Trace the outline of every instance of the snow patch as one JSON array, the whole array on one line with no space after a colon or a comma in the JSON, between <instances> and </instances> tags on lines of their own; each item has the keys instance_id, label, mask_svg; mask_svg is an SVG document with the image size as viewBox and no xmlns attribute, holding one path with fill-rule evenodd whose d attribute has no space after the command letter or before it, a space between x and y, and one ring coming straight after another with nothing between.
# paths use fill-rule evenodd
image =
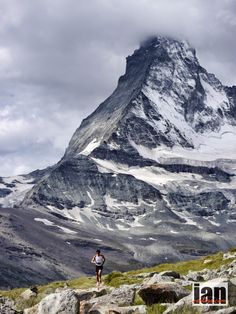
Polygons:
<instances>
[{"instance_id":1,"label":"snow patch","mask_svg":"<svg viewBox=\"0 0 236 314\"><path fill-rule=\"evenodd\" d=\"M83 150L78 154L81 154L87 156L96 148L100 145L100 140L99 142L96 138L94 139L86 146L84 150Z\"/></svg>"},{"instance_id":2,"label":"snow patch","mask_svg":"<svg viewBox=\"0 0 236 314\"><path fill-rule=\"evenodd\" d=\"M54 223L46 219L38 218L34 218L35 221L40 222L41 222L45 225L49 226L53 226L54 224Z\"/></svg>"},{"instance_id":3,"label":"snow patch","mask_svg":"<svg viewBox=\"0 0 236 314\"><path fill-rule=\"evenodd\" d=\"M156 161L161 162L166 159L175 158L180 158L184 161L192 160L208 162L217 160L218 159L236 159L236 148L235 144L236 132L236 126L224 125L219 132L213 132L206 134L202 135L198 135L198 141L196 141L194 149L177 146L170 148L164 146L160 146L151 149L142 145L138 145L131 140L130 139L130 144L135 148L142 157L151 159Z\"/></svg>"},{"instance_id":4,"label":"snow patch","mask_svg":"<svg viewBox=\"0 0 236 314\"><path fill-rule=\"evenodd\" d=\"M56 224L52 222L47 219L41 218L34 218L34 220L38 222L42 222L44 225L48 226L52 226L56 227L60 229L64 232L68 234L76 234L77 232L62 226L56 225Z\"/></svg>"},{"instance_id":5,"label":"snow patch","mask_svg":"<svg viewBox=\"0 0 236 314\"><path fill-rule=\"evenodd\" d=\"M18 205L24 198L26 194L34 185L32 183L34 179L32 178L27 178L23 176L15 176L11 177L7 177L3 178L3 184L1 184L1 188L6 188L12 191L11 193L7 195L3 198L0 198L0 205L2 205L2 207L13 207L14 205ZM12 187L8 187L4 184L10 184L15 185Z\"/></svg>"},{"instance_id":6,"label":"snow patch","mask_svg":"<svg viewBox=\"0 0 236 314\"><path fill-rule=\"evenodd\" d=\"M64 233L71 234L76 234L77 232L65 227L57 225L54 225L63 231Z\"/></svg>"},{"instance_id":7,"label":"snow patch","mask_svg":"<svg viewBox=\"0 0 236 314\"><path fill-rule=\"evenodd\" d=\"M133 176L137 179L145 182L155 187L163 186L167 183L173 181L178 182L186 180L191 180L193 177L192 173L181 173L181 175L178 173L172 173L160 168L154 166L146 167L129 167L129 165L116 163L108 160L104 160L95 158L92 158L98 166L98 170L104 173L115 173L128 174ZM202 180L202 176L195 174L194 175L194 180Z\"/></svg>"},{"instance_id":8,"label":"snow patch","mask_svg":"<svg viewBox=\"0 0 236 314\"><path fill-rule=\"evenodd\" d=\"M91 204L88 206L92 207L94 204L95 203L94 200L91 195L89 191L87 191L87 194L91 201Z\"/></svg>"}]
</instances>

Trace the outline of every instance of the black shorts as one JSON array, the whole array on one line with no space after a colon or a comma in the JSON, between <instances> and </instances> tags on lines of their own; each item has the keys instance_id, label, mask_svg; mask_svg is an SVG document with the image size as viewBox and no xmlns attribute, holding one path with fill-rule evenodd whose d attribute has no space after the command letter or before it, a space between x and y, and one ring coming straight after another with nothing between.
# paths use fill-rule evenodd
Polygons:
<instances>
[{"instance_id":1,"label":"black shorts","mask_svg":"<svg viewBox=\"0 0 236 314\"><path fill-rule=\"evenodd\" d=\"M102 271L103 269L103 265L100 266L96 265L96 272Z\"/></svg>"}]
</instances>

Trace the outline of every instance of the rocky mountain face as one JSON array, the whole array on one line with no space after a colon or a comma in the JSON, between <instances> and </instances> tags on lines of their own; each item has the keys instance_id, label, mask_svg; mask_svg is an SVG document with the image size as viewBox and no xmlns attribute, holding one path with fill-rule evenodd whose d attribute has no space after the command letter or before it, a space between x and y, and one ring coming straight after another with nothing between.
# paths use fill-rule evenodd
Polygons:
<instances>
[{"instance_id":1,"label":"rocky mountain face","mask_svg":"<svg viewBox=\"0 0 236 314\"><path fill-rule=\"evenodd\" d=\"M188 43L169 38L157 36L146 41L127 60L126 72L120 78L116 89L91 115L84 120L74 134L64 155L58 163L44 173L25 194L24 199L18 206L39 212L72 223L76 233L73 237L81 237L81 229L91 234L96 234L102 245L106 238L112 248L119 246L122 258L128 252L136 262L146 265L162 261L181 259L204 254L235 245L236 207L235 203L236 191L236 150L235 146L236 126L236 87L226 87L212 74L208 73L199 63L195 51ZM48 224L41 222L47 232ZM116 264L117 269L121 263L119 259Z\"/></svg>"}]
</instances>

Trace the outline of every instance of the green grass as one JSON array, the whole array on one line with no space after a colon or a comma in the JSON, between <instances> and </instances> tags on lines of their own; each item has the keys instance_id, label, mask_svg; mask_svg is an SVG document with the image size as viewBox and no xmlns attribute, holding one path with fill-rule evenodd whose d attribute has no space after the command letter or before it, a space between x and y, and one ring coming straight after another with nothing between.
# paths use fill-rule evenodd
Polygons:
<instances>
[{"instance_id":1,"label":"green grass","mask_svg":"<svg viewBox=\"0 0 236 314\"><path fill-rule=\"evenodd\" d=\"M106 285L113 287L118 287L124 284L129 284L129 285L137 283L141 283L142 281L142 279L140 277L139 279L133 276L131 276L126 273L116 272L112 272L106 276L104 281Z\"/></svg>"},{"instance_id":2,"label":"green grass","mask_svg":"<svg viewBox=\"0 0 236 314\"><path fill-rule=\"evenodd\" d=\"M137 275L140 273L154 272L158 272L170 270L175 271L183 275L187 274L189 270L194 271L200 271L206 268L211 269L216 269L220 267L225 264L228 264L234 260L233 258L225 260L223 260L223 254L225 254L221 252L210 256L203 257L199 259L180 262L174 263L170 263L162 264L152 267L139 270L131 271L130 271L125 274L132 275ZM204 263L205 260L212 260L212 261L205 264Z\"/></svg>"},{"instance_id":3,"label":"green grass","mask_svg":"<svg viewBox=\"0 0 236 314\"><path fill-rule=\"evenodd\" d=\"M23 309L31 307L38 303L46 296L51 293L54 293L57 288L63 288L66 284L69 288L78 289L85 289L90 288L95 286L96 282L95 278L89 277L82 277L78 279L74 279L67 281L58 281L49 283L49 284L37 286L38 290L37 296L33 297L32 296L29 300L25 300L20 297L21 293L25 291L28 288L17 288L7 291L0 291L0 295L7 297L13 300L14 300L15 303L18 310L23 310Z\"/></svg>"},{"instance_id":4,"label":"green grass","mask_svg":"<svg viewBox=\"0 0 236 314\"><path fill-rule=\"evenodd\" d=\"M124 273L115 271L103 277L105 284L112 287L118 287L124 284L130 284L141 283L144 279L136 277L141 273L158 272L169 270L176 271L183 275L187 274L190 271L200 271L206 268L209 269L217 269L224 265L228 264L235 259L232 258L223 260L223 253L221 252L210 256L206 256L195 260L191 260L182 262L161 264L156 266L132 271L124 272ZM0 291L0 295L7 297L15 301L18 309L21 310L25 308L30 307L36 304L47 295L54 292L58 288L66 286L76 289L85 289L94 287L96 283L95 276L93 277L83 277L65 281L58 281L43 285L37 286L38 290L37 296L25 301L20 298L21 293L28 288L18 288L7 291ZM155 314L162 313L160 304L148 308L149 314ZM136 295L134 303L137 305L143 304L142 299ZM236 248L232 248L229 252L236 252ZM204 265L204 260L212 260L205 264ZM189 312L182 312L183 314L187 314Z\"/></svg>"},{"instance_id":5,"label":"green grass","mask_svg":"<svg viewBox=\"0 0 236 314\"><path fill-rule=\"evenodd\" d=\"M138 292L137 294L136 292L134 301L133 305L145 305L145 303L142 298L138 295Z\"/></svg>"},{"instance_id":6,"label":"green grass","mask_svg":"<svg viewBox=\"0 0 236 314\"><path fill-rule=\"evenodd\" d=\"M159 304L155 304L151 306L148 306L147 309L147 314L161 314L165 311L167 307L165 305Z\"/></svg>"}]
</instances>

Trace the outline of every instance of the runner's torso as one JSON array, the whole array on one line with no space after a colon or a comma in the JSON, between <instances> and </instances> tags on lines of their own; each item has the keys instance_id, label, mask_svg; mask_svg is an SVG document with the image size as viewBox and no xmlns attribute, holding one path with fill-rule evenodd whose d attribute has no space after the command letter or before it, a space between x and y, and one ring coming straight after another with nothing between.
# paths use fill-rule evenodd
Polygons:
<instances>
[{"instance_id":1,"label":"runner's torso","mask_svg":"<svg viewBox=\"0 0 236 314\"><path fill-rule=\"evenodd\" d=\"M104 261L103 256L99 255L98 257L96 254L95 258L95 262L96 266L102 266Z\"/></svg>"}]
</instances>

